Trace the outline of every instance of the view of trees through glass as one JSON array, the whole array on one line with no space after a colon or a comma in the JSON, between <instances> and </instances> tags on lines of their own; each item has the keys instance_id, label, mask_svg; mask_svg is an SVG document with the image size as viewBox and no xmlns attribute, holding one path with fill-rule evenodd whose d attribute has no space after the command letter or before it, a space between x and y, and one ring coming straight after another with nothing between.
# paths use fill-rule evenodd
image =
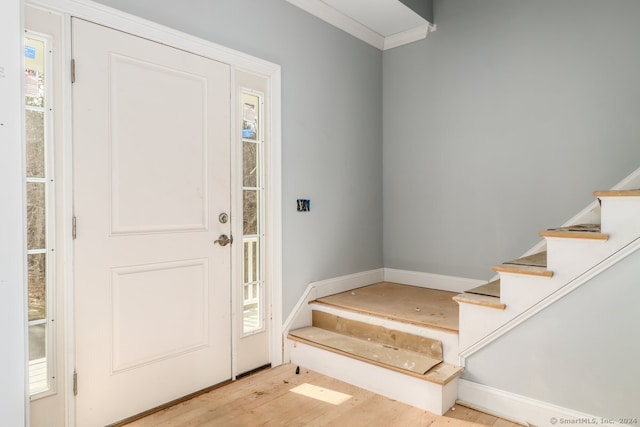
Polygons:
<instances>
[{"instance_id":1,"label":"view of trees through glass","mask_svg":"<svg viewBox=\"0 0 640 427\"><path fill-rule=\"evenodd\" d=\"M262 160L262 141L260 117L261 98L256 94L243 92L241 97L242 103L242 138L243 160L243 302L243 333L247 334L264 329L264 284L261 267L262 263L261 250L263 243L262 222L263 218L261 201L263 197Z\"/></svg>"},{"instance_id":2,"label":"view of trees through glass","mask_svg":"<svg viewBox=\"0 0 640 427\"><path fill-rule=\"evenodd\" d=\"M46 113L45 59L46 47L44 41L25 37L25 66L24 85L25 103L26 181L27 205L26 209L27 235L27 258L29 345L30 393L35 394L45 391L49 388L47 356L47 329L48 273L47 268L49 252L48 243L48 191L46 133Z\"/></svg>"}]
</instances>

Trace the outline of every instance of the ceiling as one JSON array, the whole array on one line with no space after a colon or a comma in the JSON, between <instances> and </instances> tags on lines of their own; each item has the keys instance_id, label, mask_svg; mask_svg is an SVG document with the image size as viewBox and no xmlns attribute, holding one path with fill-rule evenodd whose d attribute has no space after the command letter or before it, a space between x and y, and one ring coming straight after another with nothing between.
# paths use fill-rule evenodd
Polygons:
<instances>
[{"instance_id":1,"label":"ceiling","mask_svg":"<svg viewBox=\"0 0 640 427\"><path fill-rule=\"evenodd\" d=\"M423 39L431 32L435 30L435 26L398 0L287 0L288 2L362 40L382 50L388 49Z\"/></svg>"}]
</instances>

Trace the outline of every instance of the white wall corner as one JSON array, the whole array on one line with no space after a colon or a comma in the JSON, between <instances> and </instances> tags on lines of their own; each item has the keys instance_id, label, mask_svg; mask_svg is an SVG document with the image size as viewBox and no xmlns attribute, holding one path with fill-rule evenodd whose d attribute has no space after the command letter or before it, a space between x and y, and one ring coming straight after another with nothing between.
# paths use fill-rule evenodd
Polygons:
<instances>
[{"instance_id":1,"label":"white wall corner","mask_svg":"<svg viewBox=\"0 0 640 427\"><path fill-rule=\"evenodd\" d=\"M526 425L534 425L542 427L550 427L567 424L621 425L614 420L603 419L603 417L584 413L527 397L498 389L463 379L458 380L458 402L463 405L492 415Z\"/></svg>"},{"instance_id":2,"label":"white wall corner","mask_svg":"<svg viewBox=\"0 0 640 427\"><path fill-rule=\"evenodd\" d=\"M486 280L473 279L437 274L384 268L384 281L421 287L460 293L473 288L487 283Z\"/></svg>"}]
</instances>

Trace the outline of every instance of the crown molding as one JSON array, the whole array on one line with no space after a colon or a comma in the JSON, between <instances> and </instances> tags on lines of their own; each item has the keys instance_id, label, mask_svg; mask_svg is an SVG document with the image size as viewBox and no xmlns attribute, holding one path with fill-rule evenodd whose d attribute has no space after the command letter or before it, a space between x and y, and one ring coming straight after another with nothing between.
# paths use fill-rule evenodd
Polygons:
<instances>
[{"instance_id":1,"label":"crown molding","mask_svg":"<svg viewBox=\"0 0 640 427\"><path fill-rule=\"evenodd\" d=\"M367 27L342 13L320 0L285 0L289 3L361 40L380 50L386 50L426 38L429 33L435 31L435 25L428 23L415 28L410 29L403 32L385 37Z\"/></svg>"},{"instance_id":2,"label":"crown molding","mask_svg":"<svg viewBox=\"0 0 640 427\"><path fill-rule=\"evenodd\" d=\"M414 28L389 36L384 39L384 46L383 51L407 44L424 39L428 36L428 34L436 30L436 25L428 23L427 24Z\"/></svg>"}]
</instances>

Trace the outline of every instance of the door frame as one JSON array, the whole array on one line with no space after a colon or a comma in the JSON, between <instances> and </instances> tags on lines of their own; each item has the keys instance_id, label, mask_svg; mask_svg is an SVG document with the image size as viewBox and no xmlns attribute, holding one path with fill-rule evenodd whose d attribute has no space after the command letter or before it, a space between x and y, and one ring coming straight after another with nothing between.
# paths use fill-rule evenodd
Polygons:
<instances>
[{"instance_id":1,"label":"door frame","mask_svg":"<svg viewBox=\"0 0 640 427\"><path fill-rule=\"evenodd\" d=\"M62 14L64 18L64 64L71 64L71 16L80 18L218 61L230 65L232 75L236 68L262 75L266 78L271 97L269 107L270 111L269 134L270 145L267 176L267 190L270 195L265 212L270 219L265 231L270 237L267 242L268 264L265 278L270 284L270 312L272 317L269 344L270 361L273 367L283 364L282 310L282 190L281 137L281 66L217 44L88 0L22 0L26 3ZM64 318L64 330L66 341L66 365L60 387L66 387L66 408L68 425L75 426L75 401L73 393L73 375L75 367L75 348L73 304L74 296L74 279L73 275L74 255L71 227L73 216L73 144L71 132L72 105L71 100L72 88L70 67L65 67L64 73L63 142L63 165L60 165L64 182L62 187L64 247L67 257L63 266L65 281L57 288L65 294L66 312ZM238 331L232 329L232 343L238 339ZM232 90L231 106L236 104L235 95ZM236 124L231 122L232 132ZM234 378L237 373L231 372Z\"/></svg>"}]
</instances>

